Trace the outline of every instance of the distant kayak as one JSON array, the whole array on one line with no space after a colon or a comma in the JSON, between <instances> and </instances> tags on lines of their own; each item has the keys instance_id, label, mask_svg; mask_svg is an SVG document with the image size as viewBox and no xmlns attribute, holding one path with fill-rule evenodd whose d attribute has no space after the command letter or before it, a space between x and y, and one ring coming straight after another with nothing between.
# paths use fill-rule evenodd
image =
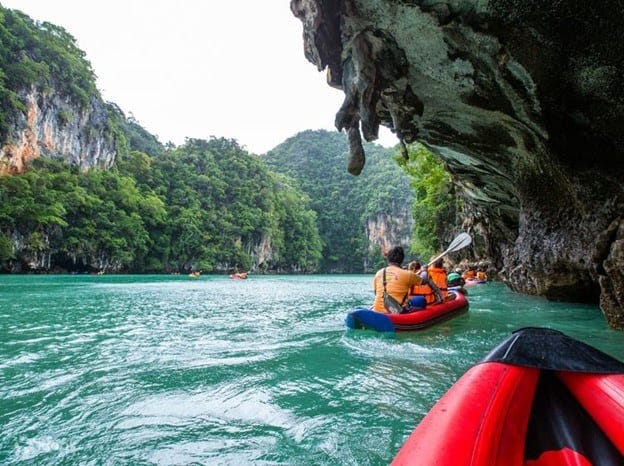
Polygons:
<instances>
[{"instance_id":1,"label":"distant kayak","mask_svg":"<svg viewBox=\"0 0 624 466\"><path fill-rule=\"evenodd\" d=\"M624 364L592 347L553 330L542 328L525 328L517 331L497 347L482 361L467 371L433 407L408 438L394 459L391 465L483 466L488 465L523 466L621 466L624 462Z\"/></svg>"},{"instance_id":2,"label":"distant kayak","mask_svg":"<svg viewBox=\"0 0 624 466\"><path fill-rule=\"evenodd\" d=\"M444 302L440 304L427 305L425 309L420 310L406 314L387 314L378 312L365 308L360 308L350 311L347 316L345 322L348 328L355 329L371 329L383 332L410 331L420 330L447 320L462 314L468 310L469 304L465 295L461 293L455 293L455 299Z\"/></svg>"},{"instance_id":3,"label":"distant kayak","mask_svg":"<svg viewBox=\"0 0 624 466\"><path fill-rule=\"evenodd\" d=\"M201 274L200 272L192 272L187 275L191 278L199 278Z\"/></svg>"},{"instance_id":4,"label":"distant kayak","mask_svg":"<svg viewBox=\"0 0 624 466\"><path fill-rule=\"evenodd\" d=\"M463 286L469 286L486 284L487 282L487 280L468 279L465 280L465 285Z\"/></svg>"},{"instance_id":5,"label":"distant kayak","mask_svg":"<svg viewBox=\"0 0 624 466\"><path fill-rule=\"evenodd\" d=\"M245 272L239 272L241 273L236 273L229 275L229 278L237 280L246 279L248 274Z\"/></svg>"}]
</instances>

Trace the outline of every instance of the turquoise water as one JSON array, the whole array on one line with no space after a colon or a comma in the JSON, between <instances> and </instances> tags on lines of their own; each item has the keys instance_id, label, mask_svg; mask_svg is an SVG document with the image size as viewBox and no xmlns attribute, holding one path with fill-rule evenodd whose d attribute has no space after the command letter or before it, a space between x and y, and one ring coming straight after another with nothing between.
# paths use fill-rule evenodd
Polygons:
<instances>
[{"instance_id":1,"label":"turquoise water","mask_svg":"<svg viewBox=\"0 0 624 466\"><path fill-rule=\"evenodd\" d=\"M0 276L0 465L248 465L387 465L421 418L458 377L515 329L526 326L543 326L558 329L624 361L624 333L609 330L598 307L554 303L514 294L498 283L469 288L470 313L424 331L388 336L369 331L345 329L344 318L349 308L370 303L372 276L253 276L240 282L223 277L105 276Z\"/></svg>"}]
</instances>

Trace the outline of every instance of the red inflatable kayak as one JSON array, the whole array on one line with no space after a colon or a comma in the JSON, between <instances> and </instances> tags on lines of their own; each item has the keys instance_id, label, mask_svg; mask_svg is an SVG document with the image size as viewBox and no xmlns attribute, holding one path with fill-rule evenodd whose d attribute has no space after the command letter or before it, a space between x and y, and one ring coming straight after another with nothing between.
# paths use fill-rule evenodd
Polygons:
<instances>
[{"instance_id":1,"label":"red inflatable kayak","mask_svg":"<svg viewBox=\"0 0 624 466\"><path fill-rule=\"evenodd\" d=\"M624 364L589 346L550 329L520 329L490 353L482 362L468 370L435 405L409 437L394 459L393 465L490 466L500 465L511 466L620 466L624 464Z\"/></svg>"},{"instance_id":2,"label":"red inflatable kayak","mask_svg":"<svg viewBox=\"0 0 624 466\"><path fill-rule=\"evenodd\" d=\"M465 295L461 293L455 293L455 299L434 305L427 305L425 309L420 310L406 314L387 314L374 311L370 309L358 308L348 313L346 320L347 327L355 329L364 328L372 329L383 332L408 331L419 330L452 318L467 311L469 307L468 301Z\"/></svg>"}]
</instances>

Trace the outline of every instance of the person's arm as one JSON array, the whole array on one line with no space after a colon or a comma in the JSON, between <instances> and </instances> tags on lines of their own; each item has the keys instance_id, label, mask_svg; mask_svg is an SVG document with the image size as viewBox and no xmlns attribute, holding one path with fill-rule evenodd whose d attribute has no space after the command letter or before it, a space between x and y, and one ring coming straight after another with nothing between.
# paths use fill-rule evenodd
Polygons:
<instances>
[{"instance_id":1,"label":"person's arm","mask_svg":"<svg viewBox=\"0 0 624 466\"><path fill-rule=\"evenodd\" d=\"M435 303L442 303L444 299L440 290L433 280L429 278L428 274L424 274L424 277L422 283L427 285L431 288L433 292L436 297L436 299Z\"/></svg>"},{"instance_id":2,"label":"person's arm","mask_svg":"<svg viewBox=\"0 0 624 466\"><path fill-rule=\"evenodd\" d=\"M422 283L422 279L419 273L415 273L414 271L410 270L409 269L410 274L409 275L409 279L408 283L409 287L407 292L407 296L408 298L413 294L414 290L414 288Z\"/></svg>"}]
</instances>

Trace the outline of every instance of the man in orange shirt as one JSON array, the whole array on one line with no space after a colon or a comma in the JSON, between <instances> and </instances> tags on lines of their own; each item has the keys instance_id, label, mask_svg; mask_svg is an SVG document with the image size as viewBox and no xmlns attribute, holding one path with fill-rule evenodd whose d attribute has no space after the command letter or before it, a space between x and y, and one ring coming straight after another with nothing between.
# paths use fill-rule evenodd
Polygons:
<instances>
[{"instance_id":1,"label":"man in orange shirt","mask_svg":"<svg viewBox=\"0 0 624 466\"><path fill-rule=\"evenodd\" d=\"M402 246L395 246L389 250L386 256L388 261L388 266L378 271L375 275L373 282L373 287L375 294L375 298L372 306L372 310L384 313L388 313L383 301L384 287L384 270L386 283L385 287L388 293L392 297L403 306L406 306L408 294L412 286L421 284L421 279L419 275L409 270L402 269L401 266L404 260L404 252Z\"/></svg>"}]
</instances>

